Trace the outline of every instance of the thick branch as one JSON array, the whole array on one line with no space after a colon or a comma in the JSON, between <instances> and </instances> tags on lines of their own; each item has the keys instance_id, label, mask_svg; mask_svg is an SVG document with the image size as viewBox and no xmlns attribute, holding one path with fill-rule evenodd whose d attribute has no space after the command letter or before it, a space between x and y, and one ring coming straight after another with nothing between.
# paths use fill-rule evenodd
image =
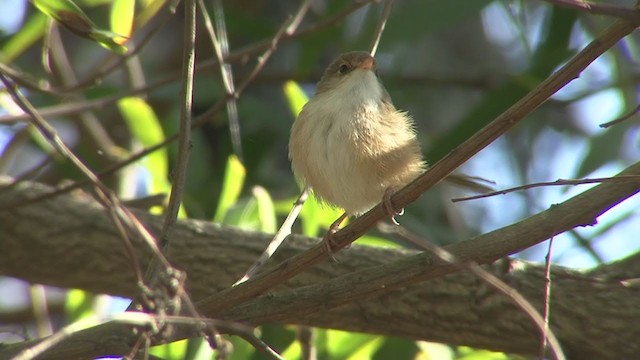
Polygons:
<instances>
[{"instance_id":1,"label":"thick branch","mask_svg":"<svg viewBox=\"0 0 640 360\"><path fill-rule=\"evenodd\" d=\"M428 255L409 251L370 248L357 245L337 255L340 263L324 263L289 281L286 285L295 289L248 303L241 308L225 313L225 318L247 320L251 322L275 321L399 336L473 346L526 354L536 353L538 344L537 335L527 318L504 298L491 291L473 276L463 273L441 277L400 290L387 290L378 297L366 299L356 293L373 275L400 276L420 258L421 266L427 277L434 277L433 269L443 265L430 261ZM117 232L104 211L91 199L82 194L60 196L38 204L0 212L0 249L0 274L12 276L35 282L131 297L136 294L135 280ZM552 324L568 354L578 357L587 354L603 357L622 357L640 351L640 344L634 341L640 334L636 325L640 320L640 310L633 304L639 294L637 289L624 287L617 281L608 281L605 266L598 273L598 281L586 274L555 267L553 274ZM169 257L174 264L188 273L188 286L196 300L230 286L262 251L270 236L193 220L177 223ZM69 358L76 356L116 355L136 338L125 325L111 323L102 332L99 327L80 332L76 340L68 340L48 356ZM537 266L518 263L513 271L495 271L499 276L538 306L542 298L543 270ZM604 184L582 195L606 209L637 191L638 184ZM0 190L0 209L7 209L8 205L50 190L40 184L24 183L12 188ZM311 247L317 241L293 236L279 250L274 260L279 262ZM140 217L152 232L159 233L161 218L139 213ZM140 242L136 248L141 263L145 266L150 254ZM109 334L119 334L112 344L100 343ZM334 309L335 300L344 301L344 296L351 300ZM577 208L566 208L564 216L569 216ZM0 352L1 359L15 348ZM635 165L631 172L640 173L640 165ZM581 202L576 206L589 207L589 202ZM625 262L640 262L637 257ZM485 250L473 247L481 255ZM632 278L640 275L626 272ZM312 299L311 307L304 304ZM504 238L505 242L519 240Z\"/></svg>"}]
</instances>

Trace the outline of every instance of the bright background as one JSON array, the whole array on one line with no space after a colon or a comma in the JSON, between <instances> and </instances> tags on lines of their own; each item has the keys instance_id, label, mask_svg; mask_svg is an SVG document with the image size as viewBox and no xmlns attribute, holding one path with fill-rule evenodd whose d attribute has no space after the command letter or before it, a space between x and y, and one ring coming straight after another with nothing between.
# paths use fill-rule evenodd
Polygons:
<instances>
[{"instance_id":1,"label":"bright background","mask_svg":"<svg viewBox=\"0 0 640 360\"><path fill-rule=\"evenodd\" d=\"M397 1L377 54L379 72L397 107L413 115L426 158L433 163L517 100L592 40L612 19L555 8L542 1L477 1L471 2ZM257 186L265 189L275 204L279 223L298 190L289 169L286 145L294 116L289 104L297 95L283 90L285 82L293 79L310 97L323 68L340 52L367 48L380 8L367 7L348 17L344 23L302 40L283 43L260 76L237 103L243 153L242 166L232 160L233 147L226 114L195 132L184 209L187 215L270 232L272 226L261 223L255 214L259 201L252 191ZM534 182L562 179L613 176L640 158L637 115L607 130L599 126L629 112L637 106L638 34L626 38L527 119L464 165L461 172L493 180L497 190ZM452 204L449 199L470 194L442 185L410 206L399 222L442 245L505 226L548 208L590 188L594 185L544 187L485 199ZM109 107L94 117L109 141L94 137L96 133L80 126L76 117L49 118L67 142L96 170L118 161L119 156L161 140L164 134L174 134L178 115L178 82L151 90L141 103L128 105L135 111L146 111L145 129L139 130L127 116L127 104ZM631 198L599 218L597 226L577 229L555 237L552 262L575 268L591 268L636 253L640 247L639 199ZM281 21L298 6L296 1L225 1L225 13L231 51L272 35ZM21 48L14 43L25 30L25 24L38 13L29 2L20 0L0 1L0 47L2 62L36 77L60 83L45 72L41 60L41 38ZM145 48L136 60L145 83L179 71L181 52L181 10ZM16 144L15 138L25 130L24 122L0 122L0 173L17 177L49 156L37 141L28 136ZM167 169L174 163L174 145L156 159L137 165L109 184L125 198L168 191ZM79 79L86 78L109 53L94 43L59 29L74 72ZM217 67L197 74L194 110L200 114L224 94ZM0 278L0 311L10 311L29 304L29 285L17 279ZM115 94L132 85L123 72L117 72L80 95L93 99ZM109 0L76 1L99 27L109 28ZM78 174L65 167L50 166L38 174L37 180L53 184L65 179L78 180ZM299 231L315 234L338 214L324 208L322 218L303 217ZM310 24L342 8L342 1L317 1L306 21ZM44 108L67 100L24 89L35 105ZM519 253L518 257L543 263L548 246L546 242ZM221 212L220 202L229 186L239 188L231 207ZM205 36L198 41L198 62L213 57ZM236 80L244 77L253 62L233 65ZM8 99L2 98L0 116L14 112ZM65 298L65 290L46 288L51 299ZM143 140L139 135L151 128L155 135ZM121 301L104 307L111 311L124 305ZM154 1L138 1L138 12ZM373 231L363 243L383 236ZM631 0L619 4L633 6Z\"/></svg>"}]
</instances>

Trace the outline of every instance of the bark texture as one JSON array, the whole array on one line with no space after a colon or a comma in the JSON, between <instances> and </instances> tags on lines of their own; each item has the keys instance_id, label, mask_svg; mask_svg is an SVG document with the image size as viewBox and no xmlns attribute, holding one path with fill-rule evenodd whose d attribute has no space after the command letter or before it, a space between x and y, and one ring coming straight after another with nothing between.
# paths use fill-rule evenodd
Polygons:
<instances>
[{"instance_id":1,"label":"bark texture","mask_svg":"<svg viewBox=\"0 0 640 360\"><path fill-rule=\"evenodd\" d=\"M323 304L324 287L348 292L358 287L357 271L385 271L397 263L414 257L415 251L373 248L356 245L337 254L338 263L326 262L292 279L274 292L221 313L221 318L258 324L266 322L291 323L404 337L472 346L522 354L536 354L541 338L526 315L474 276L464 272L451 274L398 289L391 288L373 297L355 297L352 302L339 306L318 306L302 314L294 311L287 313L307 297ZM0 189L0 274L36 283L129 297L135 296L137 289L132 269L121 239L106 211L89 196L79 192L57 196L28 205L12 207L53 189L40 184L26 182ZM640 277L640 256L636 254L620 262L603 266L591 272L581 272L554 266L552 273L551 326L571 358L600 358L631 359L640 354L640 309L637 305L640 287L626 285L621 280ZM175 266L188 273L187 285L193 299L197 301L227 288L241 276L264 249L271 236L196 220L180 221L174 232L168 257ZM100 326L77 333L46 353L49 358L81 358L122 353L136 340L128 325L110 322ZM543 300L544 269L537 265L506 260L487 267L540 309ZM318 240L292 235L278 251L272 263L287 259L315 245ZM163 219L141 212L136 213L152 233L158 234ZM146 266L151 254L143 243L135 242L135 253L141 265ZM32 342L0 348L0 359L8 357ZM612 184L629 188L629 197L638 184ZM188 332L177 332L176 337L190 336Z\"/></svg>"}]
</instances>

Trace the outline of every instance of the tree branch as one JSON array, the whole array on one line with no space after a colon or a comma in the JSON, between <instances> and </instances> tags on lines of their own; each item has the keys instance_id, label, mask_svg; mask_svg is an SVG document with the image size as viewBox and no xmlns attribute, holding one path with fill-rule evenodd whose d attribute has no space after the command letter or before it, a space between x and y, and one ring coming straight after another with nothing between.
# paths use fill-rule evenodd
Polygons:
<instances>
[{"instance_id":1,"label":"tree branch","mask_svg":"<svg viewBox=\"0 0 640 360\"><path fill-rule=\"evenodd\" d=\"M524 314L471 275L464 273L442 274L453 271L427 254L414 251L371 248L354 245L351 249L337 254L340 263L324 263L285 283L290 290L256 299L223 313L221 317L230 320L246 320L254 324L268 322L293 323L475 346L525 354L535 354L539 347L536 332ZM136 294L135 278L129 269L119 237L107 215L90 197L79 193L65 195L13 211L0 211L0 249L0 274L16 277L32 282L130 297ZM640 336L640 309L633 305L640 292L638 288L622 286L617 271L615 280L607 276L607 265L597 270L597 277L559 267L553 267L554 294L551 300L552 326L569 357L591 356L612 357L628 357L640 351L640 344L634 341ZM230 286L262 251L271 236L194 220L177 222L171 248L167 256L178 267L188 273L187 287L196 300ZM532 240L528 235L538 228L549 235L554 221L564 222L576 217L582 223L593 223L597 215L638 191L638 185L629 183L606 183L516 225L454 245L448 249L461 258L485 262L506 254L505 249L526 247ZM65 354L64 359L77 356L117 355L136 339L127 326L107 323L73 335L46 355ZM512 261L509 271L496 266L492 272L511 285L536 306L541 307L544 285L544 267ZM0 207L52 190L46 186L26 182L0 190ZM315 240L292 235L275 254L274 263L287 259L319 242ZM152 233L160 233L162 218L140 212L136 213ZM626 276L640 278L640 265L630 267L628 263L640 263L640 255L626 261ZM150 256L150 250L140 242L135 244L135 251L144 267ZM0 358L27 345L19 344L0 351ZM636 164L622 174L629 175L640 173L640 165ZM177 338L196 335L184 329L176 334ZM371 281L377 281L377 292L368 287ZM594 338L606 339L606 343L590 341ZM106 336L117 341L104 343Z\"/></svg>"}]
</instances>

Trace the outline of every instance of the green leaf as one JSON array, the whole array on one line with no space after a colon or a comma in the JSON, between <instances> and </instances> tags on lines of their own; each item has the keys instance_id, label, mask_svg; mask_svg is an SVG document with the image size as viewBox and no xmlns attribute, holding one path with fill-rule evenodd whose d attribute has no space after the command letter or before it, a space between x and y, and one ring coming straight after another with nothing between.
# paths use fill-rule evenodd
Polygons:
<instances>
[{"instance_id":1,"label":"green leaf","mask_svg":"<svg viewBox=\"0 0 640 360\"><path fill-rule=\"evenodd\" d=\"M382 337L382 342L371 358L373 360L382 360L391 358L406 359L416 359L420 350L415 341L409 339L396 337ZM445 358L437 358L440 359L447 359Z\"/></svg>"},{"instance_id":2,"label":"green leaf","mask_svg":"<svg viewBox=\"0 0 640 360\"><path fill-rule=\"evenodd\" d=\"M235 226L243 229L256 231L260 229L260 221L257 202L256 198L252 197L244 197L239 199L227 210L223 219L222 223Z\"/></svg>"},{"instance_id":3,"label":"green leaf","mask_svg":"<svg viewBox=\"0 0 640 360\"><path fill-rule=\"evenodd\" d=\"M303 228L303 234L307 236L315 236L319 235L321 229L328 229L333 222L342 214L342 210L332 207L331 207L318 201L315 196L311 196L304 204L299 217L303 220L302 226ZM346 221L341 225L343 226L348 222Z\"/></svg>"},{"instance_id":4,"label":"green leaf","mask_svg":"<svg viewBox=\"0 0 640 360\"><path fill-rule=\"evenodd\" d=\"M402 246L397 243L385 238L383 238L371 235L365 235L357 239L357 244L360 245L388 248L402 248Z\"/></svg>"},{"instance_id":5,"label":"green leaf","mask_svg":"<svg viewBox=\"0 0 640 360\"><path fill-rule=\"evenodd\" d=\"M7 63L11 62L23 53L43 36L46 30L48 18L45 15L38 13L31 16L17 33L12 36L0 51L0 61Z\"/></svg>"},{"instance_id":6,"label":"green leaf","mask_svg":"<svg viewBox=\"0 0 640 360\"><path fill-rule=\"evenodd\" d=\"M277 229L276 221L277 222L275 210L273 201L271 197L267 191L263 187L257 186L254 187L252 192L255 199L256 199L259 223L259 230L263 232L270 233L275 233Z\"/></svg>"},{"instance_id":7,"label":"green leaf","mask_svg":"<svg viewBox=\"0 0 640 360\"><path fill-rule=\"evenodd\" d=\"M420 350L420 354L415 358L428 359L433 359L450 360L457 359L451 346L445 344L430 342L422 341L418 341L416 344Z\"/></svg>"},{"instance_id":8,"label":"green leaf","mask_svg":"<svg viewBox=\"0 0 640 360\"><path fill-rule=\"evenodd\" d=\"M285 83L283 87L286 98L290 108L294 116L297 117L299 113L308 100L307 96L299 85L294 81L289 80Z\"/></svg>"},{"instance_id":9,"label":"green leaf","mask_svg":"<svg viewBox=\"0 0 640 360\"><path fill-rule=\"evenodd\" d=\"M328 229L331 224L342 214L341 210L319 202L314 196L310 196L305 202L299 216L302 221L302 233L306 236L316 236L320 234L322 229ZM297 198L288 198L274 203L276 213L282 215L288 215L293 205ZM342 225L344 226L348 221L345 221Z\"/></svg>"},{"instance_id":10,"label":"green leaf","mask_svg":"<svg viewBox=\"0 0 640 360\"><path fill-rule=\"evenodd\" d=\"M371 355L375 349L379 348L381 337L367 334L350 332L335 330L327 330L327 345L328 357L332 359L348 359L352 360L359 359L371 359L366 355Z\"/></svg>"},{"instance_id":11,"label":"green leaf","mask_svg":"<svg viewBox=\"0 0 640 360\"><path fill-rule=\"evenodd\" d=\"M126 52L127 48L121 44L126 41L126 37L104 30L100 30L78 6L72 0L31 0L34 5L41 11L61 24L77 35L94 40L104 47L116 53L121 54Z\"/></svg>"},{"instance_id":12,"label":"green leaf","mask_svg":"<svg viewBox=\"0 0 640 360\"><path fill-rule=\"evenodd\" d=\"M95 313L94 310L94 304L96 296L79 289L72 289L67 292L64 307L66 316L69 323L93 317Z\"/></svg>"},{"instance_id":13,"label":"green leaf","mask_svg":"<svg viewBox=\"0 0 640 360\"><path fill-rule=\"evenodd\" d=\"M123 36L130 37L132 32L135 9L135 0L114 0L112 4L110 20L111 31L116 34L119 34Z\"/></svg>"},{"instance_id":14,"label":"green leaf","mask_svg":"<svg viewBox=\"0 0 640 360\"><path fill-rule=\"evenodd\" d=\"M488 350L476 349L468 347L458 347L459 357L456 359L463 360L506 360L511 358L503 353L497 352L493 352ZM517 359L519 357L513 357Z\"/></svg>"},{"instance_id":15,"label":"green leaf","mask_svg":"<svg viewBox=\"0 0 640 360\"><path fill-rule=\"evenodd\" d=\"M214 222L222 223L228 211L237 201L241 192L246 174L244 166L235 155L230 155L226 164L225 173L221 195L215 215Z\"/></svg>"},{"instance_id":16,"label":"green leaf","mask_svg":"<svg viewBox=\"0 0 640 360\"><path fill-rule=\"evenodd\" d=\"M349 360L366 360L373 359L373 355L380 347L383 343L385 337L377 337L362 346L356 351L347 358Z\"/></svg>"},{"instance_id":17,"label":"green leaf","mask_svg":"<svg viewBox=\"0 0 640 360\"><path fill-rule=\"evenodd\" d=\"M144 99L136 97L127 97L118 101L118 107L130 131L135 139L140 142L143 147L149 147L164 141L165 137L159 121L154 111L147 103ZM148 191L153 194L158 193L170 193L171 186L168 180L168 156L166 148L162 148L153 152L142 159L143 164L151 176L152 187Z\"/></svg>"},{"instance_id":18,"label":"green leaf","mask_svg":"<svg viewBox=\"0 0 640 360\"><path fill-rule=\"evenodd\" d=\"M164 359L184 359L187 351L188 339L184 339L166 344L151 347L149 350L149 353Z\"/></svg>"}]
</instances>

